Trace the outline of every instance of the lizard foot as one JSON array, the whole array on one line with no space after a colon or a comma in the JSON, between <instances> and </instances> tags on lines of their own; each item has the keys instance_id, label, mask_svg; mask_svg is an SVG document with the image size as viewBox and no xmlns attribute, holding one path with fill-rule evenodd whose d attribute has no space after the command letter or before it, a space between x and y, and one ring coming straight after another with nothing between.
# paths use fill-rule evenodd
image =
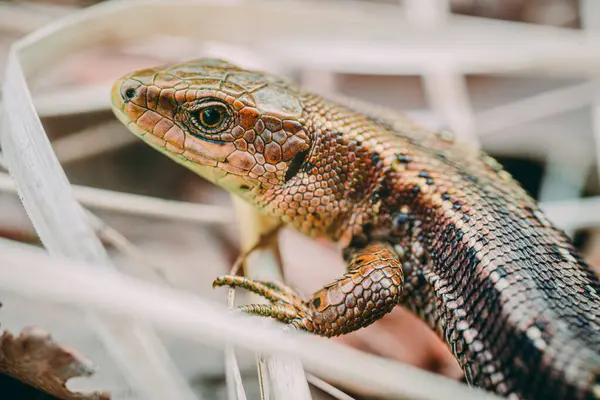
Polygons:
<instances>
[{"instance_id":1,"label":"lizard foot","mask_svg":"<svg viewBox=\"0 0 600 400\"><path fill-rule=\"evenodd\" d=\"M344 334L369 325L389 312L399 303L404 283L404 275L398 258L389 245L375 242L360 249L354 249L347 254L348 272L342 277L328 284L316 292L309 301L303 301L293 290L284 284L252 280L244 277L229 275L219 277L213 283L213 287L226 286L243 288L264 297L270 304L253 304L239 306L237 310L246 313L274 318L301 330L328 337Z\"/></svg>"},{"instance_id":2,"label":"lizard foot","mask_svg":"<svg viewBox=\"0 0 600 400\"><path fill-rule=\"evenodd\" d=\"M217 278L213 283L213 287L227 286L235 288L242 288L259 295L268 300L271 304L251 304L238 306L237 311L248 313L248 314L274 318L281 322L288 324L298 329L310 332L314 330L309 303L304 301L297 295L293 289L281 283L252 280L244 277L229 275L225 275Z\"/></svg>"}]
</instances>

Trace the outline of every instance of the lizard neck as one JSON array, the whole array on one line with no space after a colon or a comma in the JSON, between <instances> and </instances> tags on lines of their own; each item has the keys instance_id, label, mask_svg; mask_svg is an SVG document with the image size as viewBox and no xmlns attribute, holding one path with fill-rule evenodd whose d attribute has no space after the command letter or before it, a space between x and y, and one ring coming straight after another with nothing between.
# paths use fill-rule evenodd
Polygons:
<instances>
[{"instance_id":1,"label":"lizard neck","mask_svg":"<svg viewBox=\"0 0 600 400\"><path fill-rule=\"evenodd\" d=\"M378 135L375 124L364 117L341 107L325 101L316 95L303 98L305 128L311 139L311 147L295 174L288 179L283 186L266 190L259 196L263 207L300 231L311 236L323 236L339 243L342 247L346 247L357 237L363 237L363 227L373 222L377 215L381 197L378 193L386 175L385 151L385 139Z\"/></svg>"}]
</instances>

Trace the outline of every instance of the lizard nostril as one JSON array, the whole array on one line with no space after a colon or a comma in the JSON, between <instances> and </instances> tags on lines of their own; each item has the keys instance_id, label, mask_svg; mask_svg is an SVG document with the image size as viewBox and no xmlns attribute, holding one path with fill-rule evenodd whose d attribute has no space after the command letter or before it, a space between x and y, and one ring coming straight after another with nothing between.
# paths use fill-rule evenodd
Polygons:
<instances>
[{"instance_id":1,"label":"lizard nostril","mask_svg":"<svg viewBox=\"0 0 600 400\"><path fill-rule=\"evenodd\" d=\"M125 102L132 101L138 97L139 93L140 83L136 81L129 80L122 83L120 89L120 93L121 97Z\"/></svg>"}]
</instances>

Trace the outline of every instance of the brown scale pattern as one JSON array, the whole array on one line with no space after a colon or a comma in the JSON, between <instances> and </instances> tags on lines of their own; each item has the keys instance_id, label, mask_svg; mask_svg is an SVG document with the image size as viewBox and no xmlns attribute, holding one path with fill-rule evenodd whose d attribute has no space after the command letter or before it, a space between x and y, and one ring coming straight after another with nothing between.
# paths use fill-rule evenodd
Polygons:
<instances>
[{"instance_id":1,"label":"brown scale pattern","mask_svg":"<svg viewBox=\"0 0 600 400\"><path fill-rule=\"evenodd\" d=\"M245 288L264 296L271 304L240 306L240 311L271 317L317 334L333 337L368 325L401 303L428 322L448 344L464 371L469 383L514 399L600 399L600 283L564 234L548 221L532 199L493 158L454 142L446 133L432 133L389 111L341 99L334 102L301 90L291 83L265 73L243 70L219 60L197 60L167 68L137 71L116 82L112 93L115 113L131 130L155 148L201 175L247 199L264 212L276 216L305 234L330 238L342 246L349 271L305 301L284 285L231 276L218 277L213 285ZM217 131L200 127L194 113L205 106L206 99L223 103L228 116Z\"/></svg>"}]
</instances>

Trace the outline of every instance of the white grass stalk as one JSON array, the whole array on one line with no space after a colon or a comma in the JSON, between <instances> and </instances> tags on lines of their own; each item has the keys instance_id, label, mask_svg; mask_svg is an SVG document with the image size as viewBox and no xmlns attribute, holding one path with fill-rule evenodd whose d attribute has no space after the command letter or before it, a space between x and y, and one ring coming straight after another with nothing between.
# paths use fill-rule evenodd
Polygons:
<instances>
[{"instance_id":1,"label":"white grass stalk","mask_svg":"<svg viewBox=\"0 0 600 400\"><path fill-rule=\"evenodd\" d=\"M227 345L225 351L226 385L227 383L228 397L229 400L245 400L247 399L238 363L236 358L234 349L231 345Z\"/></svg>"},{"instance_id":2,"label":"white grass stalk","mask_svg":"<svg viewBox=\"0 0 600 400\"><path fill-rule=\"evenodd\" d=\"M438 116L443 119L449 128L458 139L470 144L474 148L480 148L479 139L475 131L474 116L473 110L470 102L467 84L464 76L453 67L449 67L444 64L434 63L425 67L422 76L425 92L431 107ZM404 0L407 20L414 26L424 30L443 29L449 18L450 5L448 0Z\"/></svg>"},{"instance_id":3,"label":"white grass stalk","mask_svg":"<svg viewBox=\"0 0 600 400\"><path fill-rule=\"evenodd\" d=\"M9 53L4 90L4 97L11 100L4 102L2 141L3 156L16 183L20 198L42 242L49 253L87 262L98 267L109 267L110 263L105 251L90 225L80 205L74 200L69 183L53 151L34 108L18 59L17 45ZM160 341L146 324L130 318L99 317L90 313L89 318L107 349L114 357L132 387L147 399L163 399L174 395L178 398L191 400L196 398L185 380L179 375ZM60 275L58 271L52 273Z\"/></svg>"},{"instance_id":4,"label":"white grass stalk","mask_svg":"<svg viewBox=\"0 0 600 400\"><path fill-rule=\"evenodd\" d=\"M86 210L86 213L90 223L96 232L97 236L131 259L139 261L143 265L147 266L158 277L164 282L169 285L173 284L166 275L165 272L169 267L157 263L132 243L122 234L119 231L105 223L103 220L92 213Z\"/></svg>"},{"instance_id":5,"label":"white grass stalk","mask_svg":"<svg viewBox=\"0 0 600 400\"><path fill-rule=\"evenodd\" d=\"M598 1L584 0L580 0L579 3L581 11L582 26L587 34L591 34L600 32L600 5ZM596 151L596 163L597 173L600 174L600 96L595 92L594 101L592 105L591 114L593 134ZM592 81L596 86L600 83L600 79L597 78Z\"/></svg>"},{"instance_id":6,"label":"white grass stalk","mask_svg":"<svg viewBox=\"0 0 600 400\"><path fill-rule=\"evenodd\" d=\"M7 31L13 31L19 33L28 33L45 25L59 18L75 11L76 7L64 6L41 5L29 4L25 7L21 4L13 4L5 2L0 2L0 29Z\"/></svg>"},{"instance_id":7,"label":"white grass stalk","mask_svg":"<svg viewBox=\"0 0 600 400\"><path fill-rule=\"evenodd\" d=\"M587 82L585 83L551 90L476 113L475 122L477 133L482 136L486 135L497 134L504 130L562 113L586 107L593 101L600 86L597 82Z\"/></svg>"},{"instance_id":8,"label":"white grass stalk","mask_svg":"<svg viewBox=\"0 0 600 400\"><path fill-rule=\"evenodd\" d=\"M229 400L246 400L246 395L239 367L233 346L232 344L227 344L225 348L225 355L226 381L228 397ZM235 305L235 289L229 287L227 299L227 306L228 310L232 310ZM232 271L236 271L237 269L234 264Z\"/></svg>"},{"instance_id":9,"label":"white grass stalk","mask_svg":"<svg viewBox=\"0 0 600 400\"><path fill-rule=\"evenodd\" d=\"M246 46L258 55L268 58L275 54L289 66L354 73L379 74L420 74L425 66L446 65L458 73L543 72L564 75L595 75L600 68L599 34L586 35L576 30L452 15L441 28L425 31L407 24L401 7L347 1L342 9L337 2L320 2L317 8L313 2L299 1L179 1L144 1L129 0L107 2L87 9L67 18L63 23L46 26L23 42L23 60L27 75L41 71L49 63L53 63L71 52L107 39L132 40L153 35L159 25L162 34L200 38L204 41L223 42ZM249 37L242 28L249 17L266 22ZM288 29L289 18L304 21L293 30ZM219 29L224 17L233 29ZM203 15L202 24L198 24L197 15ZM31 51L30 44L36 44L37 51ZM284 13L288 18L280 19Z\"/></svg>"},{"instance_id":10,"label":"white grass stalk","mask_svg":"<svg viewBox=\"0 0 600 400\"><path fill-rule=\"evenodd\" d=\"M213 224L227 224L233 222L234 218L230 210L225 207L162 199L146 196L126 193L77 185L71 185L72 193L76 199L84 205L92 208L141 216L159 218L164 218L183 222ZM14 183L8 174L0 172L0 191L16 193L17 189Z\"/></svg>"},{"instance_id":11,"label":"white grass stalk","mask_svg":"<svg viewBox=\"0 0 600 400\"><path fill-rule=\"evenodd\" d=\"M109 96L111 84L97 84L74 87L55 87L50 91L38 93L33 93L34 104L39 115L43 117L50 116L58 116L101 111L110 109L110 100Z\"/></svg>"},{"instance_id":12,"label":"white grass stalk","mask_svg":"<svg viewBox=\"0 0 600 400\"><path fill-rule=\"evenodd\" d=\"M89 158L120 149L134 143L139 143L139 139L127 132L119 121L111 120L111 121L87 128L72 134L56 139L52 141L52 146L58 158L62 165Z\"/></svg>"},{"instance_id":13,"label":"white grass stalk","mask_svg":"<svg viewBox=\"0 0 600 400\"><path fill-rule=\"evenodd\" d=\"M307 379L309 383L323 391L331 396L336 399L341 400L355 400L354 398L348 395L339 389L326 382L319 378L311 374L306 374Z\"/></svg>"},{"instance_id":14,"label":"white grass stalk","mask_svg":"<svg viewBox=\"0 0 600 400\"><path fill-rule=\"evenodd\" d=\"M223 347L228 343L235 343L238 347L271 355L298 358L311 373L326 379L340 382L351 389L359 391L367 389L376 396L395 398L433 399L454 398L469 400L499 398L479 390L469 388L458 382L416 368L364 353L327 339L292 331L281 333L281 325L268 319L251 317L227 312L227 307L214 301L204 300L192 293L181 291L132 278L111 269L87 268L83 263L68 259L52 257L36 247L0 239L0 253L4 259L0 266L0 289L26 296L110 314L131 315L144 319L163 331L203 342L213 346Z\"/></svg>"},{"instance_id":15,"label":"white grass stalk","mask_svg":"<svg viewBox=\"0 0 600 400\"><path fill-rule=\"evenodd\" d=\"M264 398L268 400L308 400L312 399L302 364L296 359L277 356L265 357L259 354L258 366ZM248 251L260 240L261 236L272 230L280 221L259 214L257 210L236 195L231 195L236 211L242 236L242 251ZM245 275L253 279L270 281L283 282L281 271L281 260L278 253L277 234L263 246L256 249L246 257L244 271ZM269 303L263 298L256 295L249 296L251 303Z\"/></svg>"}]
</instances>

